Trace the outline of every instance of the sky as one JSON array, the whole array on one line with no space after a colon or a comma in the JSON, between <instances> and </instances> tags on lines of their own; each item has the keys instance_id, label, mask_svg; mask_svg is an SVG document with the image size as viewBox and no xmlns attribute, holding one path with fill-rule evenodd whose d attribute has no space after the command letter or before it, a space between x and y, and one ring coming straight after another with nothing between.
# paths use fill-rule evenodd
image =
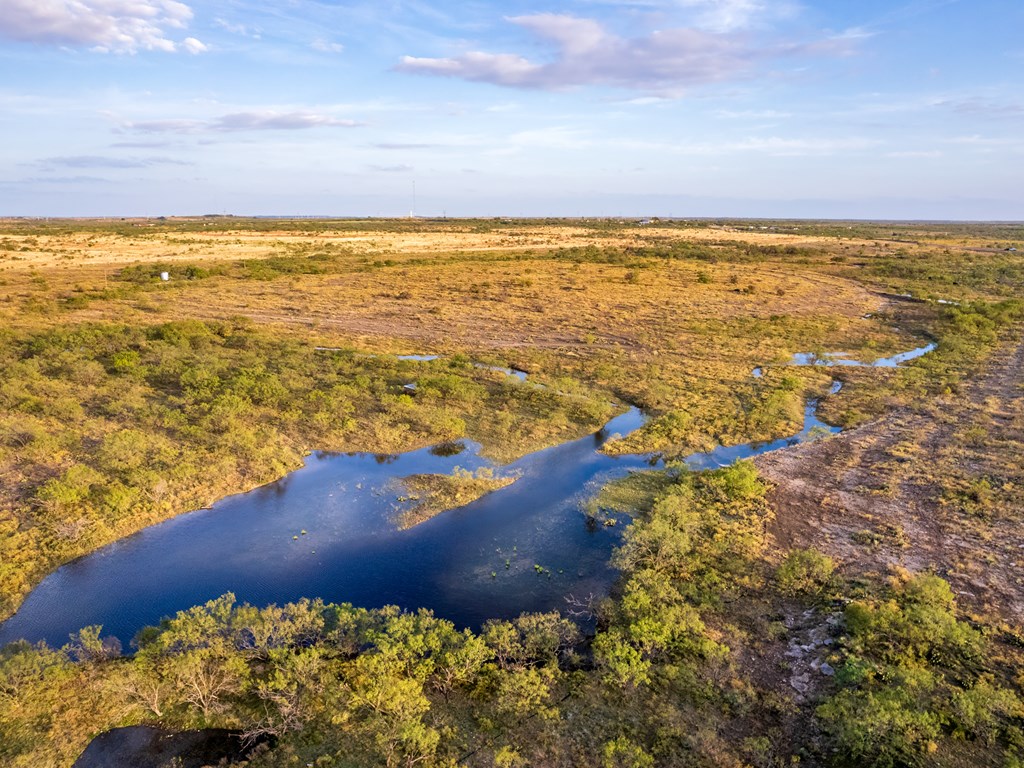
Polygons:
<instances>
[{"instance_id":1,"label":"sky","mask_svg":"<svg viewBox=\"0 0 1024 768\"><path fill-rule=\"evenodd\" d=\"M371 216L625 216L1024 220L1024 0L513 0L382 0L370 1L0 0L0 216L308 215Z\"/></svg>"}]
</instances>

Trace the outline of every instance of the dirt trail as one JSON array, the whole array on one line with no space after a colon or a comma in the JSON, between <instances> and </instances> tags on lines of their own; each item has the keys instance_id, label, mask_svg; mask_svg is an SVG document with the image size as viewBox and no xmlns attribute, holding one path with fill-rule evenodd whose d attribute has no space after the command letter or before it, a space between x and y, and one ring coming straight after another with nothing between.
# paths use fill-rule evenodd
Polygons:
<instances>
[{"instance_id":1,"label":"dirt trail","mask_svg":"<svg viewBox=\"0 0 1024 768\"><path fill-rule=\"evenodd\" d=\"M834 557L849 576L881 576L892 567L934 571L951 582L961 601L980 612L1024 621L1024 580L1019 577L1018 565L1024 567L1024 496L1024 466L1019 458L1024 447L1024 341L1019 335L991 360L987 370L958 393L917 410L901 409L877 421L827 440L761 456L756 461L763 475L775 485L770 497L777 516L770 530L780 550L812 546ZM963 487L990 503L980 504L968 493L966 503L950 492Z\"/></svg>"}]
</instances>

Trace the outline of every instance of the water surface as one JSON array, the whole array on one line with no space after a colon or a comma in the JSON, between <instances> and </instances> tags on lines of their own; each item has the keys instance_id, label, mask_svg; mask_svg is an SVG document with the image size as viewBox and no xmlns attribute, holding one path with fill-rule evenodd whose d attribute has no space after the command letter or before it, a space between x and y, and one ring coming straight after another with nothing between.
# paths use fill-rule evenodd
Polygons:
<instances>
[{"instance_id":1,"label":"water surface","mask_svg":"<svg viewBox=\"0 0 1024 768\"><path fill-rule=\"evenodd\" d=\"M795 353L790 364L800 366L822 366L875 367L890 368L897 367L901 364L920 357L936 349L936 343L930 343L924 346L867 363L858 361L849 357L849 353L841 352L831 352L820 355L813 353Z\"/></svg>"},{"instance_id":2,"label":"water surface","mask_svg":"<svg viewBox=\"0 0 1024 768\"><path fill-rule=\"evenodd\" d=\"M414 473L449 473L456 466L472 469L487 465L473 442L455 456L448 450L424 449L396 455L314 453L302 468L276 482L151 527L68 564L51 574L30 594L19 611L0 627L0 644L22 637L61 645L81 626L99 624L126 644L140 627L229 591L252 604L282 603L308 596L372 607L393 603L406 608L428 607L461 626L477 627L488 618L514 617L523 611L563 608L565 595L605 592L615 576L607 561L622 528L588 527L579 507L585 495L605 481L651 463L646 456L609 457L596 451L612 434L634 431L644 419L632 408L596 434L531 454L499 471L521 476L514 484L408 530L398 531L392 522L397 510L395 479Z\"/></svg>"}]
</instances>

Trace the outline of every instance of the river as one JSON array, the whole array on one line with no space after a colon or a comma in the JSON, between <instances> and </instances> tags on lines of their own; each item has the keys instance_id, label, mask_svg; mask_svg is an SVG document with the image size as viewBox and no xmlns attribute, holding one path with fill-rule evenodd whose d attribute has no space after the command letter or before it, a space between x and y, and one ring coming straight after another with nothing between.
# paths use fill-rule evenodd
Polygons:
<instances>
[{"instance_id":1,"label":"river","mask_svg":"<svg viewBox=\"0 0 1024 768\"><path fill-rule=\"evenodd\" d=\"M241 601L262 605L313 597L371 607L393 604L409 609L427 607L461 627L479 627L487 618L511 618L523 612L563 609L566 597L606 594L617 575L608 562L625 526L588 525L580 505L605 482L658 463L652 456L607 456L598 450L613 434L625 435L642 426L646 417L632 407L592 435L527 455L494 471L519 476L513 484L407 530L398 530L392 521L398 509L396 479L416 473L449 473L457 466L472 470L489 465L472 441L392 455L314 453L302 467L278 481L150 527L58 568L32 591L16 614L0 626L0 645L21 638L60 646L80 627L97 624L126 645L140 628L230 591ZM817 419L817 400L807 402L802 432L787 439L725 447L687 457L686 462L694 470L713 468L791 445L815 435L840 431ZM523 381L526 374L508 369L507 373ZM820 364L818 357L802 364Z\"/></svg>"}]
</instances>

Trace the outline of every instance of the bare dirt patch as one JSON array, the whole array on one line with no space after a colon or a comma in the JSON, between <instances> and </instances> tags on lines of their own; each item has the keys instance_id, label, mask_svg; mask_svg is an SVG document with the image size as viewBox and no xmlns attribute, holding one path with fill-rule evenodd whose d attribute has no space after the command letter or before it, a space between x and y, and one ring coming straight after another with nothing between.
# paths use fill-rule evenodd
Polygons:
<instances>
[{"instance_id":1,"label":"bare dirt patch","mask_svg":"<svg viewBox=\"0 0 1024 768\"><path fill-rule=\"evenodd\" d=\"M901 409L884 418L834 438L759 457L756 462L764 476L776 486L769 496L777 516L769 528L780 550L812 546L836 558L848 577L881 577L892 567L934 572L951 582L961 602L979 612L1019 620L1024 619L1024 582L1019 575L1024 559L1024 530L1021 526L1024 471L1019 458L1024 444L1024 342L1017 337L996 356L982 375L964 387L962 395L950 395L918 410Z\"/></svg>"}]
</instances>

